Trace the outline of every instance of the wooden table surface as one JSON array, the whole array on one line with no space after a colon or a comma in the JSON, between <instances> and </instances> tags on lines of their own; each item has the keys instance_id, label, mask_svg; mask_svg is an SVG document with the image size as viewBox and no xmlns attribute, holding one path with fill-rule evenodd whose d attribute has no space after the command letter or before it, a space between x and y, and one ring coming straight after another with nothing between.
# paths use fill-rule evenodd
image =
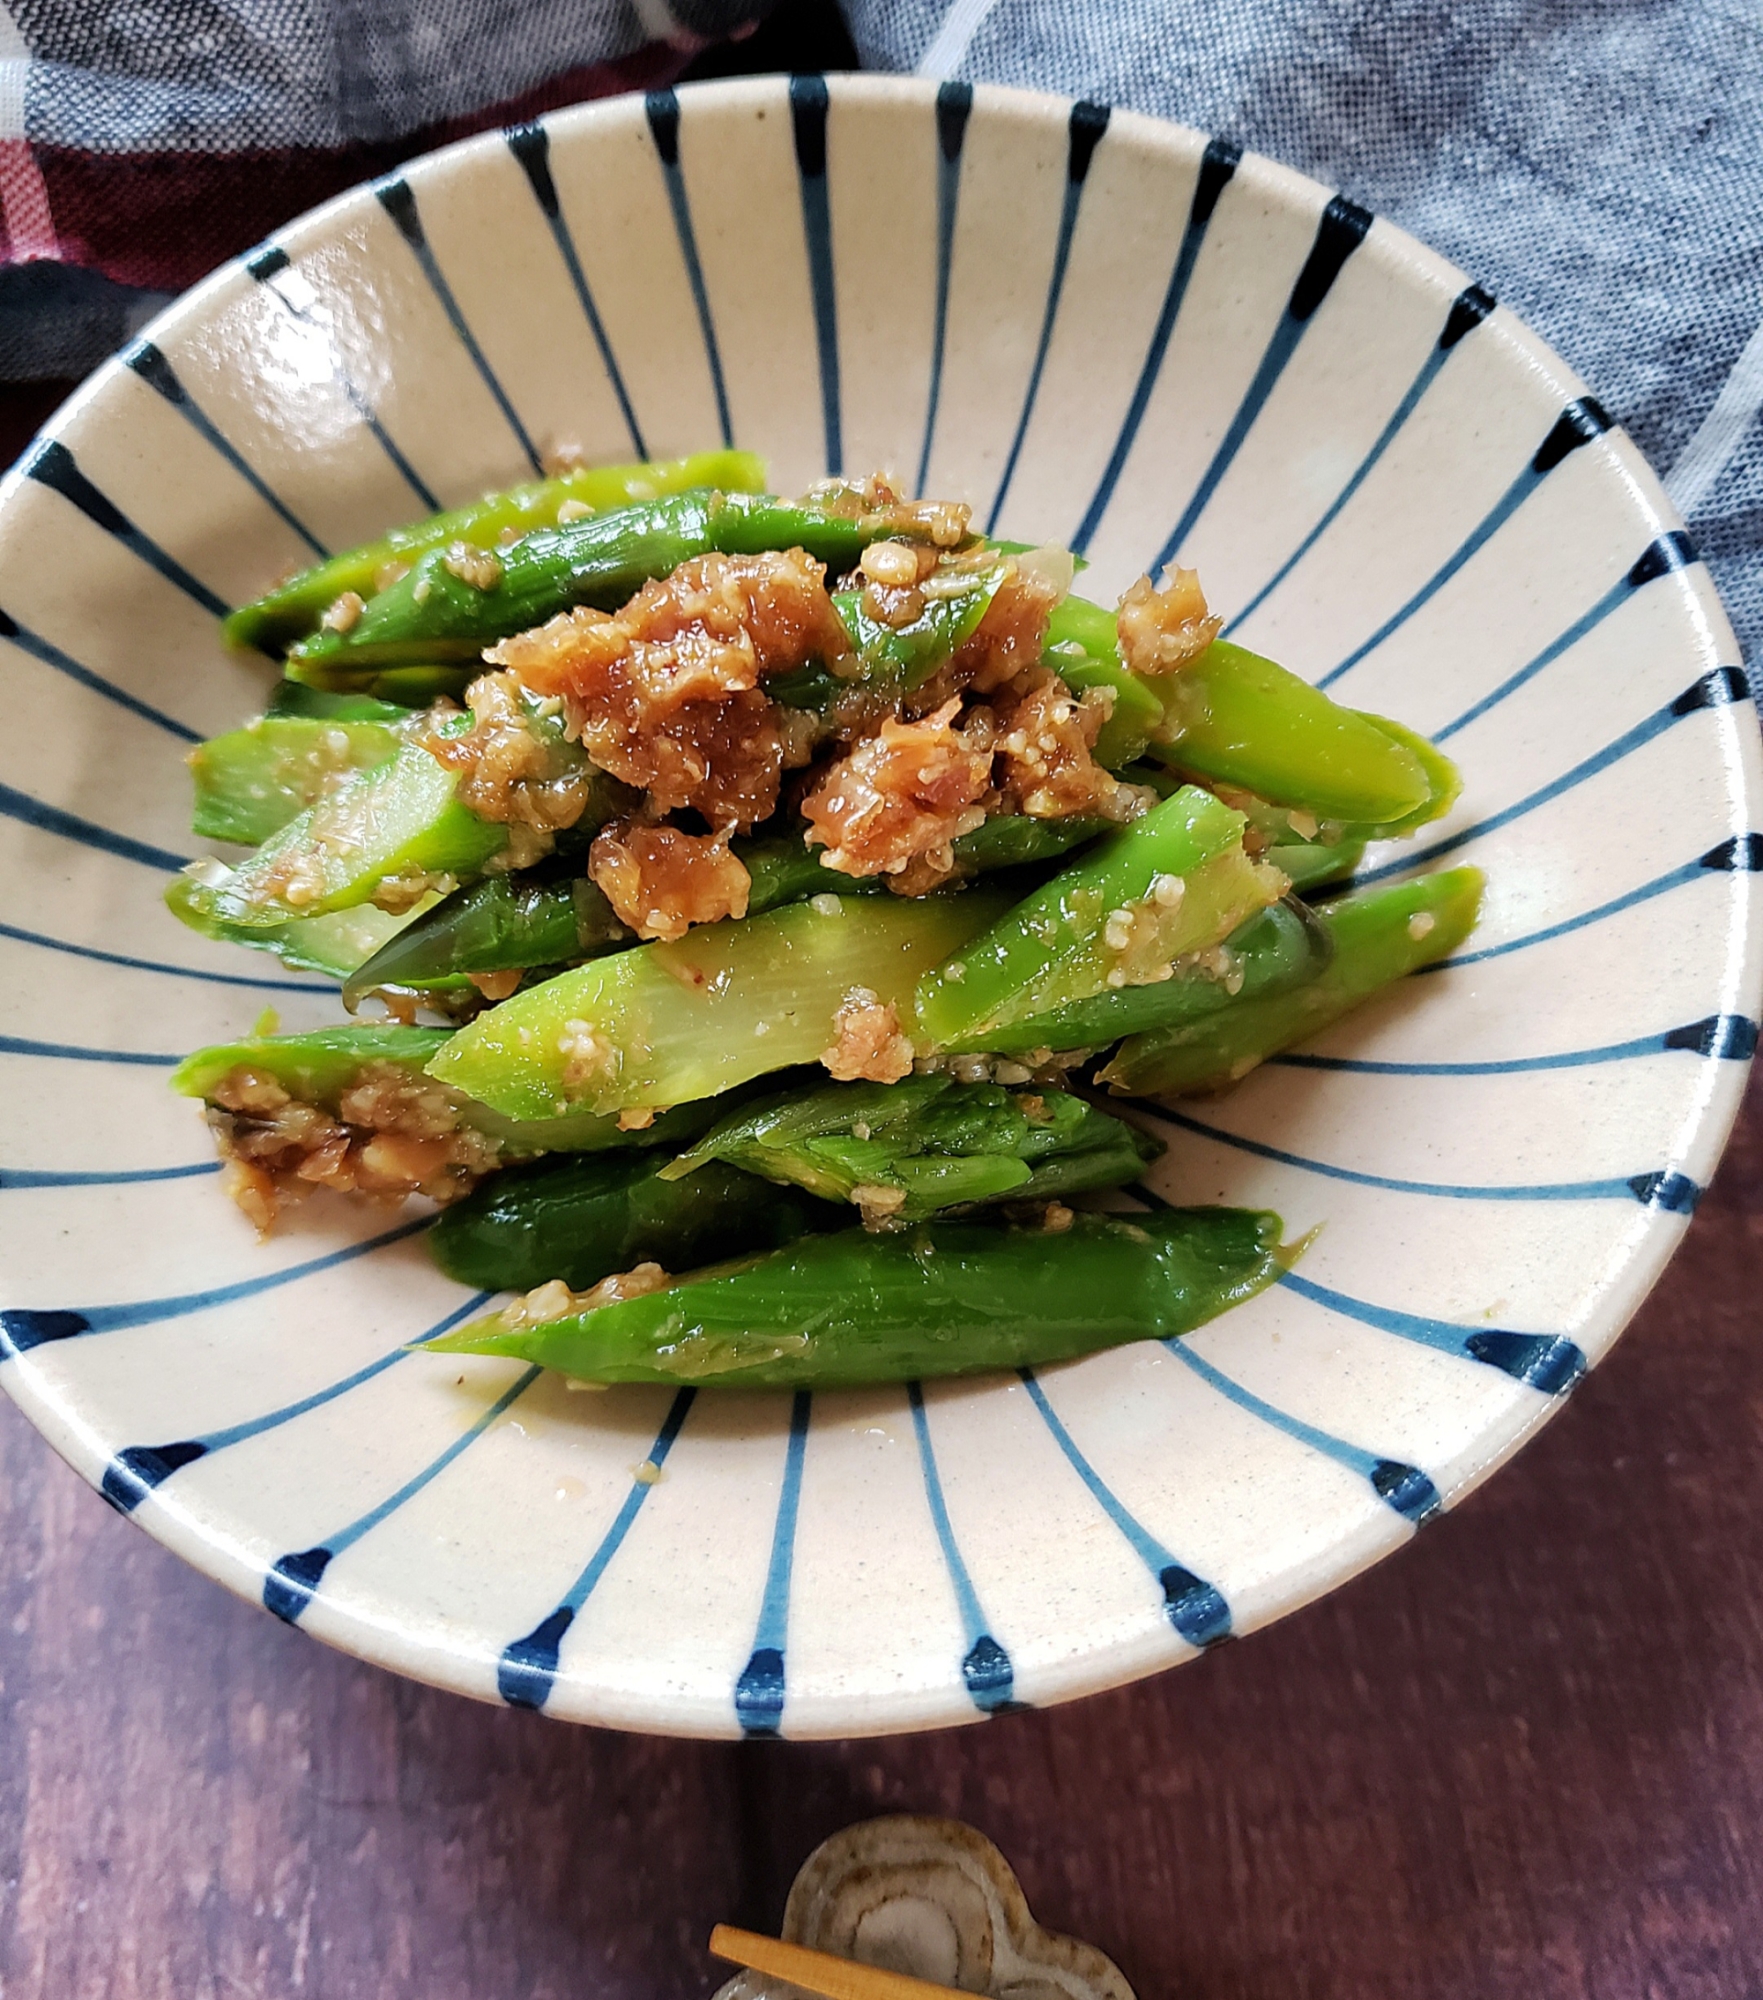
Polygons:
<instances>
[{"instance_id":1,"label":"wooden table surface","mask_svg":"<svg viewBox=\"0 0 1763 2000\"><path fill-rule=\"evenodd\" d=\"M0 1402L0 2000L565 2000L662 2000L709 1993L721 1977L702 1947L715 1920L775 1931L793 1872L818 1840L855 1819L904 1809L957 1814L1000 1843L1041 1919L1107 1949L1145 2000L1494 2000L1756 2000L1763 1975L1763 1084L1677 1258L1615 1352L1511 1467L1370 1575L1265 1632L1122 1692L935 1735L839 1744L696 1744L578 1729L412 1685L329 1651L187 1569L101 1501ZM59 392L0 390L0 463L8 462Z\"/></svg>"}]
</instances>

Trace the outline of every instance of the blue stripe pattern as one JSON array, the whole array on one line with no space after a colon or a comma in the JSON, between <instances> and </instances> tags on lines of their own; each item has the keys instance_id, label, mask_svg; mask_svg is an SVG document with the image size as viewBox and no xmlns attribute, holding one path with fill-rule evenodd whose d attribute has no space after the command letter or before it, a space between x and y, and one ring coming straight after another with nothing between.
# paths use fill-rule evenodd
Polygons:
<instances>
[{"instance_id":1,"label":"blue stripe pattern","mask_svg":"<svg viewBox=\"0 0 1763 2000\"><path fill-rule=\"evenodd\" d=\"M332 376L355 413L423 507L430 513L441 511L441 503L382 424L371 403L343 368L333 346ZM273 243L264 245L244 259L246 270L296 322L328 333L310 313L300 307L273 281L291 267L291 260L283 249Z\"/></svg>"},{"instance_id":2,"label":"blue stripe pattern","mask_svg":"<svg viewBox=\"0 0 1763 2000\"><path fill-rule=\"evenodd\" d=\"M1402 1062L1303 1054L1280 1054L1269 1059L1276 1065L1324 1071L1369 1075L1454 1077L1508 1075L1585 1067L1673 1052L1688 1052L1707 1057L1746 1061L1756 1052L1758 1026L1741 1015L1720 1015L1674 1029L1613 1044L1550 1055L1461 1062Z\"/></svg>"},{"instance_id":3,"label":"blue stripe pattern","mask_svg":"<svg viewBox=\"0 0 1763 2000\"><path fill-rule=\"evenodd\" d=\"M0 1034L0 1053L52 1059L116 1064L172 1067L182 1060L182 1056L140 1052L98 1049L80 1046L40 1041Z\"/></svg>"},{"instance_id":4,"label":"blue stripe pattern","mask_svg":"<svg viewBox=\"0 0 1763 2000\"><path fill-rule=\"evenodd\" d=\"M940 401L945 348L953 242L958 201L963 141L972 105L972 85L951 78L940 84L934 109L938 148L938 198L936 292L926 420L914 492L921 496L925 490Z\"/></svg>"},{"instance_id":5,"label":"blue stripe pattern","mask_svg":"<svg viewBox=\"0 0 1763 2000\"><path fill-rule=\"evenodd\" d=\"M1202 1649L1231 1636L1231 1614L1222 1593L1180 1562L1135 1519L1095 1471L1052 1408L1032 1369L1018 1371L1031 1397L1068 1462L1099 1505L1155 1577L1164 1593L1164 1610L1174 1630L1191 1645Z\"/></svg>"},{"instance_id":6,"label":"blue stripe pattern","mask_svg":"<svg viewBox=\"0 0 1763 2000\"><path fill-rule=\"evenodd\" d=\"M842 408L833 253L826 160L826 132L829 97L824 76L800 75L790 78L789 92L820 372L826 473L831 478L843 473Z\"/></svg>"},{"instance_id":7,"label":"blue stripe pattern","mask_svg":"<svg viewBox=\"0 0 1763 2000\"><path fill-rule=\"evenodd\" d=\"M1053 263L1038 343L1019 419L986 524L986 534L993 533L1006 499L1034 409L1061 298L1081 198L1091 159L1107 128L1110 115L1109 107L1079 100L1069 115L1067 173Z\"/></svg>"},{"instance_id":8,"label":"blue stripe pattern","mask_svg":"<svg viewBox=\"0 0 1763 2000\"><path fill-rule=\"evenodd\" d=\"M543 476L544 468L535 446L470 327L429 245L413 191L403 176L394 174L374 183L372 191L414 255L454 331L537 476Z\"/></svg>"},{"instance_id":9,"label":"blue stripe pattern","mask_svg":"<svg viewBox=\"0 0 1763 2000\"><path fill-rule=\"evenodd\" d=\"M84 846L163 871L178 872L186 866L188 857L113 831L0 783L0 815Z\"/></svg>"},{"instance_id":10,"label":"blue stripe pattern","mask_svg":"<svg viewBox=\"0 0 1763 2000\"><path fill-rule=\"evenodd\" d=\"M1563 1336L1521 1333L1502 1329L1471 1331L1458 1324L1375 1306L1327 1289L1286 1271L1279 1280L1298 1295L1391 1334L1494 1367L1546 1393L1557 1394L1570 1387L1585 1371L1587 1361L1577 1345ZM1151 1207L1168 1210L1175 1205L1142 1181L1125 1190ZM1193 1358L1184 1347L1183 1358Z\"/></svg>"},{"instance_id":11,"label":"blue stripe pattern","mask_svg":"<svg viewBox=\"0 0 1763 2000\"><path fill-rule=\"evenodd\" d=\"M1163 1345L1219 1394L1275 1429L1366 1478L1379 1499L1418 1526L1439 1510L1443 1503L1432 1480L1420 1467L1370 1453L1296 1417L1259 1397L1193 1350L1182 1337L1165 1337ZM1128 1190L1152 1208L1170 1210L1174 1205L1141 1181Z\"/></svg>"},{"instance_id":12,"label":"blue stripe pattern","mask_svg":"<svg viewBox=\"0 0 1763 2000\"><path fill-rule=\"evenodd\" d=\"M287 1623L296 1623L314 1596L330 1563L420 1492L471 1446L532 1384L543 1371L537 1363L524 1371L457 1439L399 1489L318 1546L282 1557L270 1567L263 1585L264 1607Z\"/></svg>"},{"instance_id":13,"label":"blue stripe pattern","mask_svg":"<svg viewBox=\"0 0 1763 2000\"><path fill-rule=\"evenodd\" d=\"M1626 758L1692 714L1750 701L1749 683L1743 667L1721 667L1702 677L1676 698L1641 721L1604 748L1511 805L1447 837L1354 876L1350 886L1357 889L1421 867L1511 823L1559 797Z\"/></svg>"},{"instance_id":14,"label":"blue stripe pattern","mask_svg":"<svg viewBox=\"0 0 1763 2000\"><path fill-rule=\"evenodd\" d=\"M498 1692L512 1706L542 1710L556 1683L562 1640L617 1553L653 1487L653 1482L635 1478L629 1493L584 1568L556 1608L526 1636L509 1644L498 1664ZM678 1390L648 1455L648 1464L660 1471L692 1405L697 1390L687 1387Z\"/></svg>"},{"instance_id":15,"label":"blue stripe pattern","mask_svg":"<svg viewBox=\"0 0 1763 2000\"><path fill-rule=\"evenodd\" d=\"M1205 149L1183 234L1159 314L1127 412L1099 484L1072 539L1071 549L1085 556L1109 504L1136 439L1163 366L1167 350L1210 221L1218 201L1240 162L1241 148L1234 142L1214 137Z\"/></svg>"},{"instance_id":16,"label":"blue stripe pattern","mask_svg":"<svg viewBox=\"0 0 1763 2000\"><path fill-rule=\"evenodd\" d=\"M120 352L119 360L183 416L189 424L307 546L320 561L327 559L331 552L290 509L211 420L192 397L161 350L146 339L138 339Z\"/></svg>"},{"instance_id":17,"label":"blue stripe pattern","mask_svg":"<svg viewBox=\"0 0 1763 2000\"><path fill-rule=\"evenodd\" d=\"M1571 1389L1586 1371L1588 1361L1579 1346L1567 1336L1530 1333L1494 1328L1472 1329L1459 1324L1378 1306L1317 1284L1289 1270L1276 1281L1302 1298L1386 1333L1489 1366L1546 1395L1560 1395Z\"/></svg>"},{"instance_id":18,"label":"blue stripe pattern","mask_svg":"<svg viewBox=\"0 0 1763 2000\"><path fill-rule=\"evenodd\" d=\"M1270 1161L1351 1184L1440 1199L1537 1203L1632 1198L1647 1207L1687 1214L1693 1210L1702 1190L1685 1176L1668 1168L1631 1175L1572 1182L1474 1185L1424 1182L1373 1174L1300 1155L1204 1123L1172 1109L1142 1099L1125 1098L1118 1101L1193 1134Z\"/></svg>"},{"instance_id":19,"label":"blue stripe pattern","mask_svg":"<svg viewBox=\"0 0 1763 2000\"><path fill-rule=\"evenodd\" d=\"M918 1446L927 1502L962 1620L966 1647L960 1667L968 1695L983 1713L994 1714L1023 1706L1013 1700L1014 1676L1009 1654L992 1635L950 1521L930 1435L921 1383L908 1383L908 1397Z\"/></svg>"},{"instance_id":20,"label":"blue stripe pattern","mask_svg":"<svg viewBox=\"0 0 1763 2000\"><path fill-rule=\"evenodd\" d=\"M58 493L96 525L218 620L230 613L227 604L125 516L79 468L69 448L57 439L40 439L18 464L21 474Z\"/></svg>"},{"instance_id":21,"label":"blue stripe pattern","mask_svg":"<svg viewBox=\"0 0 1763 2000\"><path fill-rule=\"evenodd\" d=\"M368 1255L431 1227L434 1217L422 1215L380 1235L272 1273L192 1293L107 1306L61 1309L11 1309L0 1311L0 1361L16 1357L50 1341L143 1326L185 1316L260 1295Z\"/></svg>"},{"instance_id":22,"label":"blue stripe pattern","mask_svg":"<svg viewBox=\"0 0 1763 2000\"><path fill-rule=\"evenodd\" d=\"M1310 253L1251 383L1153 567L1172 561L1203 515L1372 217L1338 195L1324 209ZM827 473L842 473L842 398L827 160L828 85L821 77L793 77L789 91L817 345ZM792 1572L813 1398L794 1395L770 1553L751 1654L733 1689L733 1709L745 1736L781 1735ZM1395 1336L1492 1367L1546 1395L1563 1394L1586 1369L1584 1352L1567 1336L1467 1327L1372 1305L1287 1272L1279 1281L1299 1297ZM1478 1076L1572 1069L1674 1053L1743 1061L1756 1051L1758 1024L1741 1014L1716 1014L1677 1028L1583 1050L1482 1062L1405 1063L1293 1054L1273 1059L1293 1067L1393 1076ZM427 1216L280 1272L187 1295L105 1307L0 1312L0 1361L51 1341L164 1321L268 1292L410 1237L429 1226ZM1208 145L1155 329L1109 462L1072 541L1080 555L1099 531L1156 390L1213 211L1240 158L1234 144ZM1269 1160L1361 1185L1437 1197L1515 1201L1628 1199L1687 1215L1701 1190L1673 1168L1599 1181L1473 1188L1390 1179L1289 1154L1155 1105L1141 1106L1157 1119ZM1230 1636L1232 1613L1219 1589L1185 1566L1128 1510L1071 1437L1031 1368L1018 1374L1067 1463L1159 1584L1171 1627L1198 1648ZM126 1513L183 1466L312 1411L374 1378L484 1306L480 1293L413 1340L280 1409L193 1438L120 1450L102 1479L105 1496ZM1012 1661L994 1636L950 1522L921 1384L906 1386L928 1507L961 1619L966 1693L985 1714L1015 1708ZM264 1605L290 1624L301 1618L335 1559L429 1485L526 1392L543 1371L531 1366L411 1479L317 1546L281 1556L263 1580ZM1364 1450L1267 1402L1178 1339L1163 1345L1217 1395L1366 1480L1385 1505L1418 1525L1443 1504L1422 1468ZM652 1486L636 1479L572 1585L545 1619L501 1653L496 1683L506 1703L541 1710L554 1692L564 1637L629 1536ZM1748 697L1743 668L1720 668L1568 773L1471 827L1358 877L1355 888L1415 869L1506 825L1623 759L1687 715ZM1363 660L1466 566L1566 456L1610 426L1591 399L1568 405L1525 469L1452 556L1383 626L1319 682L1326 688ZM1031 424L1058 317L1088 164L1109 123L1107 107L1078 103L1069 114L1067 175L1039 343L986 529L1002 514ZM938 239L934 345L918 484L926 479L938 419L963 145L972 103L971 85L949 82L938 91ZM1296 569L1359 490L1434 383L1456 345L1494 309L1492 297L1473 285L1456 299L1441 335L1365 458L1303 541L1231 623L1239 626ZM118 510L55 439L40 441L20 470L55 490L216 617L228 607ZM548 131L536 122L503 133L549 223L639 457L647 450L551 177ZM1530 682L1647 584L1696 560L1684 534L1659 537L1622 578L1552 643L1438 733L1453 737ZM657 90L646 105L705 346L725 446L733 442L728 397L678 153L679 99ZM394 173L373 186L536 473L541 461L432 254L410 183ZM1763 869L1763 835L1741 835L1590 913L1424 969L1443 972L1575 930L1716 870ZM318 556L326 551L198 407L159 348L138 340L122 360L177 410ZM183 858L0 786L0 814L146 866L179 869ZM188 743L198 735L0 615L0 635L71 680ZM223 984L330 993L330 985L209 973L88 949L0 923L0 935L91 960ZM219 1171L216 1162L109 1174L0 1169L0 1190L185 1179ZM0 1055L164 1067L179 1058L0 1036ZM427 507L439 506L342 373L342 390ZM697 1392L676 1392L648 1457L659 1468L681 1432ZM270 289L288 257L271 246L247 266ZM275 291L284 309L313 326L321 323Z\"/></svg>"},{"instance_id":23,"label":"blue stripe pattern","mask_svg":"<svg viewBox=\"0 0 1763 2000\"><path fill-rule=\"evenodd\" d=\"M447 1332L487 1304L494 1294L480 1291L421 1334L318 1391L259 1416L192 1437L157 1446L131 1446L119 1450L100 1482L103 1496L121 1512L131 1513L143 1499L175 1472L201 1458L267 1432L331 1402L403 1361L413 1352Z\"/></svg>"},{"instance_id":24,"label":"blue stripe pattern","mask_svg":"<svg viewBox=\"0 0 1763 2000\"><path fill-rule=\"evenodd\" d=\"M1338 194L1324 208L1314 243L1279 323L1230 424L1187 505L1152 564L1152 573L1160 572L1177 555L1237 455L1345 263L1363 241L1373 219L1368 211Z\"/></svg>"},{"instance_id":25,"label":"blue stripe pattern","mask_svg":"<svg viewBox=\"0 0 1763 2000\"><path fill-rule=\"evenodd\" d=\"M1569 403L1527 465L1456 551L1407 601L1351 653L1317 682L1318 688L1327 689L1388 639L1455 576L1536 491L1543 481L1569 454L1611 429L1611 420L1600 404L1590 397Z\"/></svg>"},{"instance_id":26,"label":"blue stripe pattern","mask_svg":"<svg viewBox=\"0 0 1763 2000\"><path fill-rule=\"evenodd\" d=\"M1438 960L1416 969L1418 974L1435 974L1494 959L1583 929L1677 888L1705 879L1710 872L1763 872L1763 834L1753 833L1725 840L1693 862L1679 866L1638 887L1578 915L1502 943Z\"/></svg>"},{"instance_id":27,"label":"blue stripe pattern","mask_svg":"<svg viewBox=\"0 0 1763 2000\"><path fill-rule=\"evenodd\" d=\"M1496 301L1482 286L1472 284L1455 298L1439 337L1381 433L1333 502L1284 563L1224 627L1227 636L1241 626L1282 583L1301 562L1347 506L1399 434L1464 336L1494 312Z\"/></svg>"},{"instance_id":28,"label":"blue stripe pattern","mask_svg":"<svg viewBox=\"0 0 1763 2000\"><path fill-rule=\"evenodd\" d=\"M133 1170L103 1171L0 1169L0 1190L16 1190L119 1185L200 1177L219 1172L219 1162L211 1160L183 1166Z\"/></svg>"},{"instance_id":29,"label":"blue stripe pattern","mask_svg":"<svg viewBox=\"0 0 1763 2000\"><path fill-rule=\"evenodd\" d=\"M679 103L672 88L650 91L645 98L646 117L661 165L680 250L697 312L719 418L722 445L729 448L733 442L729 406L720 352L692 220L688 195L679 162Z\"/></svg>"},{"instance_id":30,"label":"blue stripe pattern","mask_svg":"<svg viewBox=\"0 0 1763 2000\"><path fill-rule=\"evenodd\" d=\"M1677 530L1655 540L1619 581L1551 643L1489 693L1431 735L1435 744L1444 742L1487 713L1553 663L1622 606L1643 586L1687 567L1698 559L1685 532Z\"/></svg>"},{"instance_id":31,"label":"blue stripe pattern","mask_svg":"<svg viewBox=\"0 0 1763 2000\"><path fill-rule=\"evenodd\" d=\"M9 615L0 610L0 637L79 685L187 743L200 742L200 734L88 668L45 639L16 623Z\"/></svg>"},{"instance_id":32,"label":"blue stripe pattern","mask_svg":"<svg viewBox=\"0 0 1763 2000\"><path fill-rule=\"evenodd\" d=\"M645 460L649 455L629 395L577 252L574 238L564 214L549 163L549 133L541 122L532 122L504 130L503 139L523 170L563 260L615 396L636 457Z\"/></svg>"},{"instance_id":33,"label":"blue stripe pattern","mask_svg":"<svg viewBox=\"0 0 1763 2000\"><path fill-rule=\"evenodd\" d=\"M218 973L110 952L56 938L0 921L0 937L66 955L159 975L256 990L292 991L334 995L337 989L334 984Z\"/></svg>"},{"instance_id":34,"label":"blue stripe pattern","mask_svg":"<svg viewBox=\"0 0 1763 2000\"><path fill-rule=\"evenodd\" d=\"M810 1391L794 1393L784 1472L767 1575L753 1648L734 1688L734 1709L745 1737L778 1737L785 1701L784 1649L786 1644L792 1563L803 1466L812 1402Z\"/></svg>"},{"instance_id":35,"label":"blue stripe pattern","mask_svg":"<svg viewBox=\"0 0 1763 2000\"><path fill-rule=\"evenodd\" d=\"M1425 1472L1410 1464L1369 1453L1284 1412L1254 1394L1188 1347L1180 1338L1166 1338L1162 1344L1220 1395L1279 1431L1367 1479L1380 1500L1418 1527L1440 1509L1442 1502L1434 1483Z\"/></svg>"}]
</instances>

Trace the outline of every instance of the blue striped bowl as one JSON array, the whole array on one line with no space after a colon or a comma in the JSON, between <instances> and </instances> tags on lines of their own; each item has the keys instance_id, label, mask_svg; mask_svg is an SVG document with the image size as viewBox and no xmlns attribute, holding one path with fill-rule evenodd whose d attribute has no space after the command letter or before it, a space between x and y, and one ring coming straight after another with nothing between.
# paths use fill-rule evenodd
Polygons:
<instances>
[{"instance_id":1,"label":"blue striped bowl","mask_svg":"<svg viewBox=\"0 0 1763 2000\"><path fill-rule=\"evenodd\" d=\"M1126 1681L1281 1614L1397 1547L1510 1453L1608 1347L1677 1244L1737 1106L1758 1013L1758 729L1728 623L1652 472L1562 362L1461 272L1329 190L1191 131L1014 93L844 78L753 81L600 104L454 148L313 214L195 290L78 394L0 490L0 598L9 726L0 745L0 923L9 1095L0 1202L5 1385L60 1452L153 1535L235 1590L360 1656L479 1697L637 1729L847 1735L949 1723ZM1320 1238L1284 1285L1178 1346L1140 1345L1034 1377L812 1398L636 1390L588 1396L500 1361L424 1358L420 1344L476 1308L427 1261L421 1219L309 1203L266 1248L220 1195L200 1118L165 1090L165 1066L275 1007L288 1027L336 1018L327 989L181 931L158 898L191 849L184 750L257 706L267 673L222 651L215 617L290 565L529 471L565 438L601 457L675 453L724 438L765 451L781 488L881 464L1016 538L1075 541L1099 597L1178 553L1245 637L1341 694L1443 738L1467 774L1461 806L1416 846L1371 857L1372 878L1449 855L1484 865L1492 886L1473 947L1219 1100L1169 1115L1161 1197L1268 1204Z\"/></svg>"}]
</instances>

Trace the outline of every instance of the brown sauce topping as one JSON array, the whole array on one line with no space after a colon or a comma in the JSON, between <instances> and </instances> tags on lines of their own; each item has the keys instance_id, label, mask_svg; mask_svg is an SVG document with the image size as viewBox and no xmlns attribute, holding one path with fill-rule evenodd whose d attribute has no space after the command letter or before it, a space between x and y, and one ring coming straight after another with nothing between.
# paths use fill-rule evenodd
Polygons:
<instances>
[{"instance_id":1,"label":"brown sauce topping","mask_svg":"<svg viewBox=\"0 0 1763 2000\"><path fill-rule=\"evenodd\" d=\"M1112 707L1112 690L1094 689L1079 697L1051 670L1036 666L1022 675L992 703L996 719L995 778L1006 807L1035 818L1055 819L1090 813L1124 822L1142 809L1142 792L1120 782L1094 760L1093 747Z\"/></svg>"},{"instance_id":2,"label":"brown sauce topping","mask_svg":"<svg viewBox=\"0 0 1763 2000\"><path fill-rule=\"evenodd\" d=\"M920 893L952 869L951 841L982 823L992 776L989 731L977 742L951 726L961 704L954 697L920 722L886 721L833 764L802 804L810 843L826 846L826 864L848 875L901 877L913 862L923 862L908 893Z\"/></svg>"},{"instance_id":3,"label":"brown sauce topping","mask_svg":"<svg viewBox=\"0 0 1763 2000\"><path fill-rule=\"evenodd\" d=\"M299 1198L319 1186L396 1201L418 1192L441 1204L459 1198L500 1163L495 1145L482 1134L460 1125L446 1088L393 1062L368 1063L339 1099L336 1116L294 1098L271 1074L240 1066L223 1078L210 1097L208 1115L223 1162L226 1190L262 1233L271 1231L282 1201Z\"/></svg>"},{"instance_id":4,"label":"brown sauce topping","mask_svg":"<svg viewBox=\"0 0 1763 2000\"><path fill-rule=\"evenodd\" d=\"M590 852L589 875L610 901L619 919L645 939L676 939L692 926L747 914L751 882L746 866L730 852L727 833L696 835L668 826L647 826L627 821L617 823L598 834Z\"/></svg>"},{"instance_id":5,"label":"brown sauce topping","mask_svg":"<svg viewBox=\"0 0 1763 2000\"><path fill-rule=\"evenodd\" d=\"M882 1002L871 988L853 987L834 1016L834 1043L822 1053L821 1061L835 1079L842 1081L868 1080L884 1083L899 1082L913 1070L913 1047L903 1033L893 1004Z\"/></svg>"},{"instance_id":6,"label":"brown sauce topping","mask_svg":"<svg viewBox=\"0 0 1763 2000\"><path fill-rule=\"evenodd\" d=\"M747 556L713 554L689 560L665 580L651 581L616 615L580 608L493 647L485 657L510 669L533 692L562 697L570 731L599 766L648 794L655 814L692 807L718 827L747 828L776 808L785 745L775 706L760 688L763 677L842 656L848 645L825 588L823 567L798 549Z\"/></svg>"},{"instance_id":7,"label":"brown sauce topping","mask_svg":"<svg viewBox=\"0 0 1763 2000\"><path fill-rule=\"evenodd\" d=\"M1196 571L1170 568L1161 587L1154 587L1149 576L1141 576L1121 598L1117 618L1119 648L1123 661L1134 672L1153 677L1179 670L1206 649L1222 630L1222 619L1210 614Z\"/></svg>"},{"instance_id":8,"label":"brown sauce topping","mask_svg":"<svg viewBox=\"0 0 1763 2000\"><path fill-rule=\"evenodd\" d=\"M591 794L591 773L577 758L563 756L534 731L532 716L512 673L483 674L467 688L465 698L473 724L461 734L444 734L437 725L449 711L431 711L430 725L418 740L437 760L460 775L455 795L478 817L493 823L530 828L545 834L573 825L582 815Z\"/></svg>"}]
</instances>

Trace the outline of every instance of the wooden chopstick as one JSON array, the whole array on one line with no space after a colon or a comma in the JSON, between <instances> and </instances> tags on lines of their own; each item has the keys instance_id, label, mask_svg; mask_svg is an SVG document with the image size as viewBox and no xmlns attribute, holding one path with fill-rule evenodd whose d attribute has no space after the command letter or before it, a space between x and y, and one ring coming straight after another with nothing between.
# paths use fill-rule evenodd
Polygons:
<instances>
[{"instance_id":1,"label":"wooden chopstick","mask_svg":"<svg viewBox=\"0 0 1763 2000\"><path fill-rule=\"evenodd\" d=\"M972 1996L938 1983L841 1958L829 1953L718 1923L708 1943L711 1954L742 1967L782 1978L828 2000L972 2000Z\"/></svg>"}]
</instances>

